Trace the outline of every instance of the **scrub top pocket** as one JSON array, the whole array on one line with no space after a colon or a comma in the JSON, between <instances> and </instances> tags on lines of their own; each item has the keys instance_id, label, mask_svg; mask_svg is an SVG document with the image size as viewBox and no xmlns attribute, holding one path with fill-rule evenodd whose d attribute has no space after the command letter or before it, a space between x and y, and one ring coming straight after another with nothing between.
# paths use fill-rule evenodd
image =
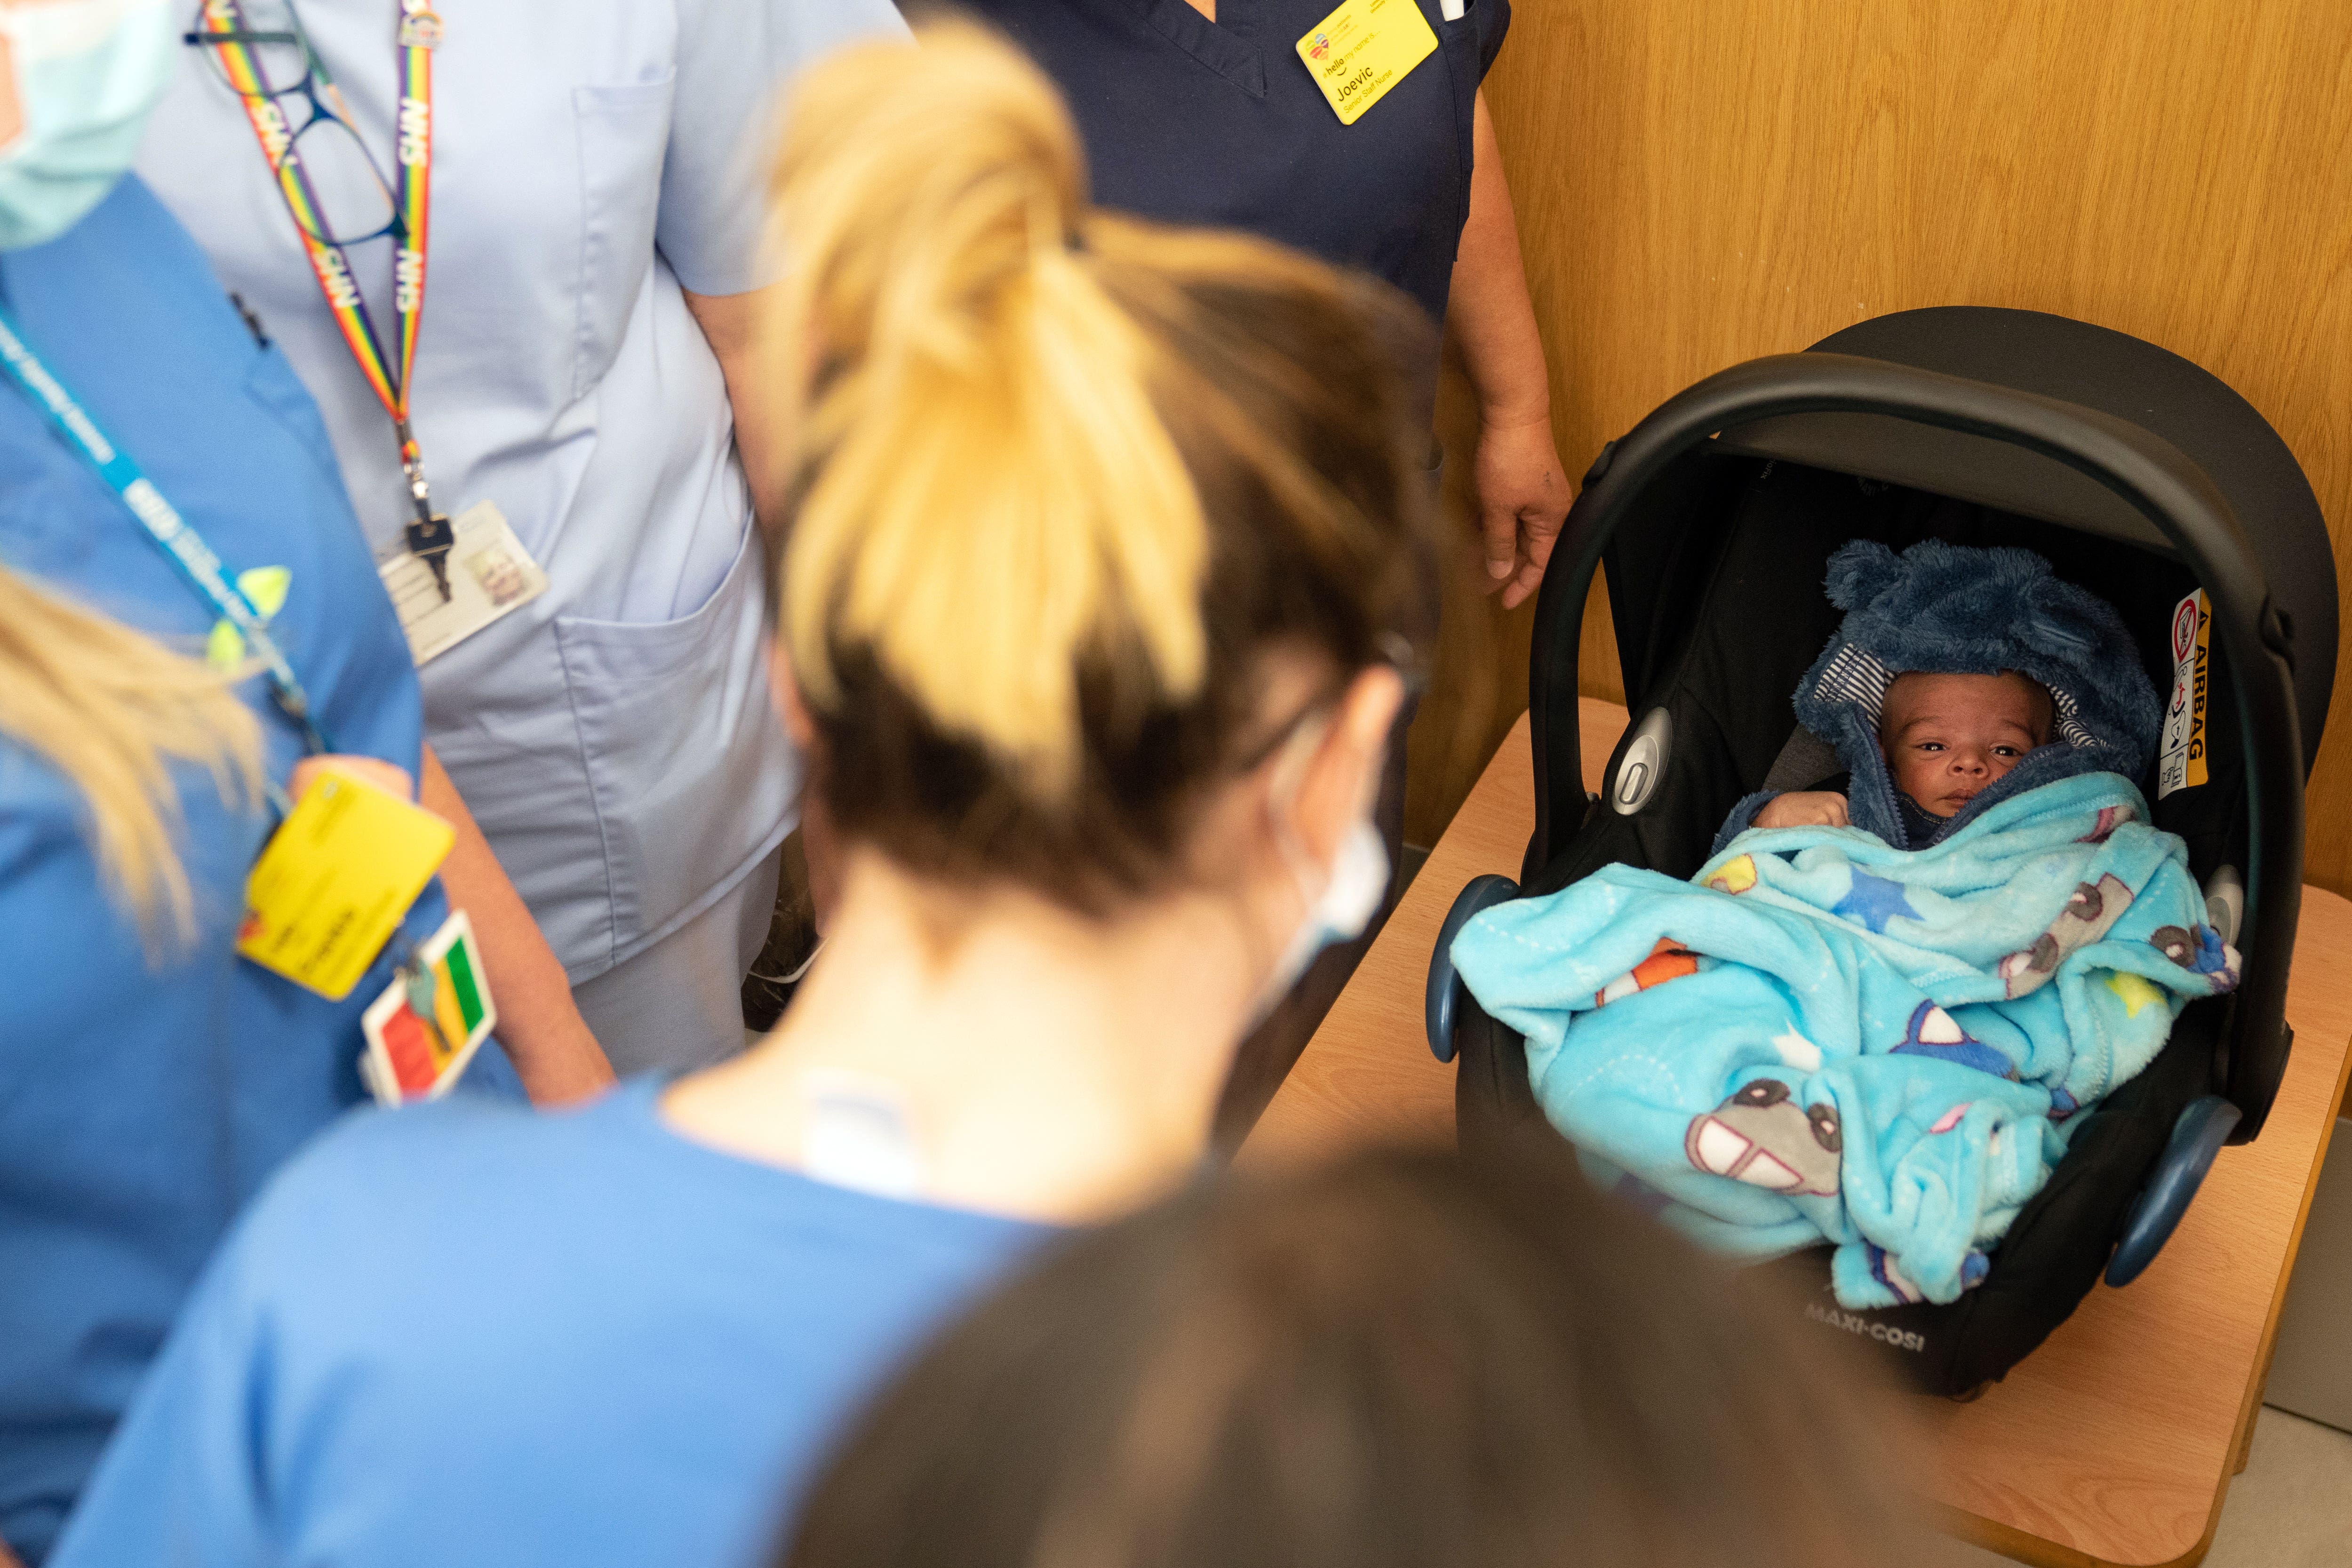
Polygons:
<instances>
[{"instance_id":1,"label":"scrub top pocket","mask_svg":"<svg viewBox=\"0 0 2352 1568\"><path fill-rule=\"evenodd\" d=\"M580 160L582 210L579 311L572 389L574 400L593 390L609 370L652 263L662 172L676 87L674 68L656 80L637 84L575 88L572 95Z\"/></svg>"},{"instance_id":2,"label":"scrub top pocket","mask_svg":"<svg viewBox=\"0 0 2352 1568\"><path fill-rule=\"evenodd\" d=\"M690 614L672 621L639 624L559 616L554 624L603 844L611 895L612 930L609 956L570 965L574 985L629 958L708 906L784 836L799 774L770 701L765 629L759 599L764 550L747 520L735 559L711 599ZM734 868L714 879L714 867Z\"/></svg>"}]
</instances>

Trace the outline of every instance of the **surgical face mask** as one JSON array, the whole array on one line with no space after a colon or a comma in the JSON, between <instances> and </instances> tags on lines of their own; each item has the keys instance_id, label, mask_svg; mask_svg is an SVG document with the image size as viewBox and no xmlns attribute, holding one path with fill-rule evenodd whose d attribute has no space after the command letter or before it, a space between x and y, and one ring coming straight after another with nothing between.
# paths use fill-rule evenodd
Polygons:
<instances>
[{"instance_id":1,"label":"surgical face mask","mask_svg":"<svg viewBox=\"0 0 2352 1568\"><path fill-rule=\"evenodd\" d=\"M163 0L40 0L0 9L0 37L6 37L22 123L17 135L0 151L0 251L39 246L67 232L100 201L131 167L149 113L172 78L174 31Z\"/></svg>"},{"instance_id":2,"label":"surgical face mask","mask_svg":"<svg viewBox=\"0 0 2352 1568\"><path fill-rule=\"evenodd\" d=\"M1371 821L1360 819L1344 839L1319 894L1313 890L1311 862L1286 825L1285 808L1296 795L1307 760L1323 731L1319 726L1295 737L1279 767L1275 789L1268 793L1272 827L1307 911L1258 996L1252 1028L1274 1009L1324 948L1351 940L1361 934L1384 900L1391 869L1383 838Z\"/></svg>"}]
</instances>

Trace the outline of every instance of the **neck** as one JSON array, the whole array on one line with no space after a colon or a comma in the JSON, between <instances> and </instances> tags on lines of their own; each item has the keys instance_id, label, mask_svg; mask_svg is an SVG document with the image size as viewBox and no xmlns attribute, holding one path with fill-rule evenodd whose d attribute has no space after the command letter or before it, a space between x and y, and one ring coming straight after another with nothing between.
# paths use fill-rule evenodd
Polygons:
<instances>
[{"instance_id":1,"label":"neck","mask_svg":"<svg viewBox=\"0 0 2352 1568\"><path fill-rule=\"evenodd\" d=\"M854 855L824 951L777 1030L742 1057L680 1082L664 1096L664 1116L684 1134L745 1157L793 1168L801 1165L811 1074L852 1076L903 1104L923 1170L919 1197L940 1203L1067 1224L1121 1213L1181 1181L1199 1162L1234 1046L1249 1021L1256 973L1234 915L1206 895L1179 894L1107 921L1087 920L1024 890L950 891L919 882L871 851Z\"/></svg>"}]
</instances>

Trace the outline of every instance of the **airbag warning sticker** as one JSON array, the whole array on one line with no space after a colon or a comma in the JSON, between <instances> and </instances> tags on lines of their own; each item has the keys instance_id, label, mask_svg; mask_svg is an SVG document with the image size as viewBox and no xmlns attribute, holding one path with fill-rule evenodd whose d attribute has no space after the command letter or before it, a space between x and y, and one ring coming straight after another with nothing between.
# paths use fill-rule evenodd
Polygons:
<instances>
[{"instance_id":1,"label":"airbag warning sticker","mask_svg":"<svg viewBox=\"0 0 2352 1568\"><path fill-rule=\"evenodd\" d=\"M2158 763L2157 790L2159 800L2181 789L2200 786L2207 782L2207 718L2210 681L2210 601L2201 589L2180 600L2172 616L2171 646L2174 658L2174 681L2165 714Z\"/></svg>"}]
</instances>

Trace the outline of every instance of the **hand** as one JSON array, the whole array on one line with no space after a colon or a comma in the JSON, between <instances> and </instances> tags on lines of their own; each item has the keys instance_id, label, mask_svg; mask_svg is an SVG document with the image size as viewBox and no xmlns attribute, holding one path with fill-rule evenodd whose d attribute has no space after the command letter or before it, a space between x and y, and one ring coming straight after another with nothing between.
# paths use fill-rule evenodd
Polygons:
<instances>
[{"instance_id":1,"label":"hand","mask_svg":"<svg viewBox=\"0 0 2352 1568\"><path fill-rule=\"evenodd\" d=\"M1848 800L1844 795L1831 791L1798 791L1780 794L1765 804L1755 815L1751 826L1759 829L1803 827L1848 827Z\"/></svg>"},{"instance_id":2,"label":"hand","mask_svg":"<svg viewBox=\"0 0 2352 1568\"><path fill-rule=\"evenodd\" d=\"M578 1019L575 1009L565 1027L539 1029L529 1049L519 1049L502 1027L499 1036L532 1104L542 1109L583 1103L598 1096L615 1084L616 1076L585 1022Z\"/></svg>"},{"instance_id":3,"label":"hand","mask_svg":"<svg viewBox=\"0 0 2352 1568\"><path fill-rule=\"evenodd\" d=\"M419 802L452 825L457 839L439 873L450 906L465 910L473 927L499 1017L496 1032L534 1105L565 1104L594 1096L614 1082L612 1069L572 997L568 978L430 745L422 750L423 779Z\"/></svg>"},{"instance_id":4,"label":"hand","mask_svg":"<svg viewBox=\"0 0 2352 1568\"><path fill-rule=\"evenodd\" d=\"M1572 498L1546 415L1518 423L1486 422L1482 425L1475 458L1475 473L1486 570L1486 592L1502 591L1504 608L1516 608L1537 591Z\"/></svg>"},{"instance_id":5,"label":"hand","mask_svg":"<svg viewBox=\"0 0 2352 1568\"><path fill-rule=\"evenodd\" d=\"M415 785L408 772L387 761L370 756L344 754L330 754L304 758L294 767L288 785L288 797L297 802L329 768L410 802L415 800Z\"/></svg>"}]
</instances>

